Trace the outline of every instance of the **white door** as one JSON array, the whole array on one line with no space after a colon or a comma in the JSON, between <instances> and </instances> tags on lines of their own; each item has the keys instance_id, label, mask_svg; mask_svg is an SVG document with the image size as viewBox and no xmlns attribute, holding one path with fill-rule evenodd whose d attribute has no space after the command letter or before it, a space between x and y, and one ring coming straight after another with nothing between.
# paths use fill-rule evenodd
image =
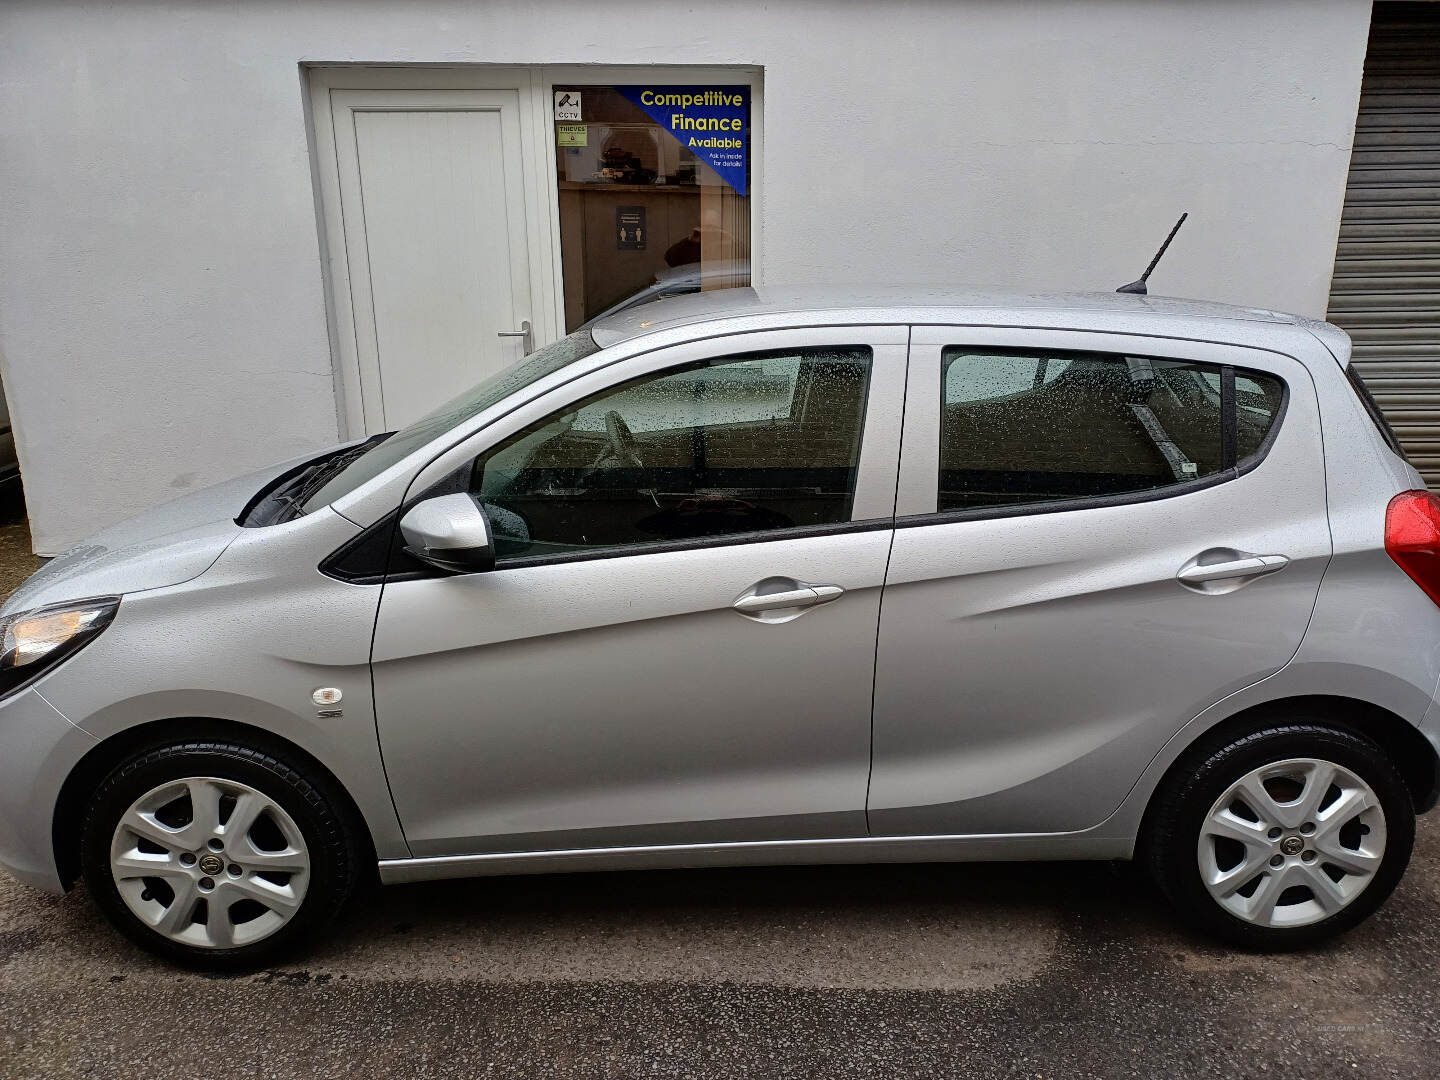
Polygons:
<instances>
[{"instance_id":1,"label":"white door","mask_svg":"<svg viewBox=\"0 0 1440 1080\"><path fill-rule=\"evenodd\" d=\"M340 219L330 230L332 271L336 271L337 344L344 370L359 387L346 387L352 429L358 418L367 433L403 427L524 354L531 339L504 335L541 322L532 306L531 269L532 236L528 235L520 92L518 88L475 90L330 90L329 106ZM337 231L344 250L334 251Z\"/></svg>"}]
</instances>

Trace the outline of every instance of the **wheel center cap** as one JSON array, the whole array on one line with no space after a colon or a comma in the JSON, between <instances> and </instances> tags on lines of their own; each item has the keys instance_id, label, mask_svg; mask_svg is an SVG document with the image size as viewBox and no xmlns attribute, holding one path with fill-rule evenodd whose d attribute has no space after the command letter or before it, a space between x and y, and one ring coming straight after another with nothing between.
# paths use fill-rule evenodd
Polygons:
<instances>
[{"instance_id":1,"label":"wheel center cap","mask_svg":"<svg viewBox=\"0 0 1440 1080\"><path fill-rule=\"evenodd\" d=\"M1292 835L1284 838L1280 845L1281 852L1288 856L1293 856L1298 854L1304 849L1304 841L1300 836Z\"/></svg>"},{"instance_id":2,"label":"wheel center cap","mask_svg":"<svg viewBox=\"0 0 1440 1080\"><path fill-rule=\"evenodd\" d=\"M214 854L206 854L198 860L198 867L205 875L212 876L220 874L224 869L224 860Z\"/></svg>"}]
</instances>

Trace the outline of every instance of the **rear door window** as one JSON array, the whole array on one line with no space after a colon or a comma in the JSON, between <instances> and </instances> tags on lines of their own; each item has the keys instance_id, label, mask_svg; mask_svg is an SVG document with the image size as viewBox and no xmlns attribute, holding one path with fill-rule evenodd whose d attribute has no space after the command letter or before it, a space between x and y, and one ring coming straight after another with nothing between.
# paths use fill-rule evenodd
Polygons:
<instances>
[{"instance_id":1,"label":"rear door window","mask_svg":"<svg viewBox=\"0 0 1440 1080\"><path fill-rule=\"evenodd\" d=\"M1090 352L993 349L954 346L943 349L938 511L1132 494L1191 484L1254 464L1283 409L1284 384L1272 375L1197 362Z\"/></svg>"}]
</instances>

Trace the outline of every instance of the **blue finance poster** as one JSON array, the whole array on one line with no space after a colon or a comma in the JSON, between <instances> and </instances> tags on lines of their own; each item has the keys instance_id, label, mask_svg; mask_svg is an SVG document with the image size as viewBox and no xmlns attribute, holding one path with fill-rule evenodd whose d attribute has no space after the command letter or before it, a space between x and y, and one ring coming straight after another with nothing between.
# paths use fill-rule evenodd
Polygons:
<instances>
[{"instance_id":1,"label":"blue finance poster","mask_svg":"<svg viewBox=\"0 0 1440 1080\"><path fill-rule=\"evenodd\" d=\"M749 121L750 89L745 86L645 86L616 86L619 93L636 105L710 167L742 197L748 194L750 125Z\"/></svg>"}]
</instances>

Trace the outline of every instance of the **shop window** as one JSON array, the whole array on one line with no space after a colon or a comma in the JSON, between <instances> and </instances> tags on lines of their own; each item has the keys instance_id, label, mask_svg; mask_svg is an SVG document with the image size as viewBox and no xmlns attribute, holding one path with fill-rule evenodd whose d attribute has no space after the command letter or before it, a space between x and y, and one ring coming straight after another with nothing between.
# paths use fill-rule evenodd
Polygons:
<instances>
[{"instance_id":1,"label":"shop window","mask_svg":"<svg viewBox=\"0 0 1440 1080\"><path fill-rule=\"evenodd\" d=\"M569 332L600 316L641 303L705 290L750 284L750 88L743 86L646 85L620 86L555 86L555 128L566 327Z\"/></svg>"}]
</instances>

